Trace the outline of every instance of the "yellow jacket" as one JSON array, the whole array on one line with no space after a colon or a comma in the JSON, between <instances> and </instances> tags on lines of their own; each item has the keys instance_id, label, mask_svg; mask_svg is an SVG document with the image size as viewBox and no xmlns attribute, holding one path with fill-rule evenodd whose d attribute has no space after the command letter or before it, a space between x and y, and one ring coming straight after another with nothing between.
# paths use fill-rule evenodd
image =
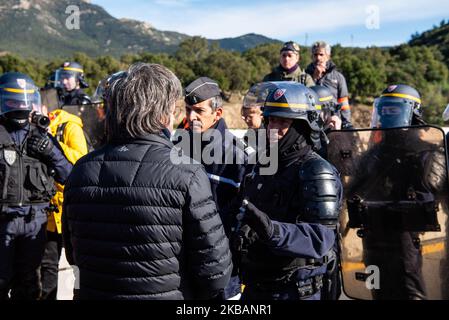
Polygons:
<instances>
[{"instance_id":1,"label":"yellow jacket","mask_svg":"<svg viewBox=\"0 0 449 320\"><path fill-rule=\"evenodd\" d=\"M62 139L58 139L59 143L63 150L64 154L69 161L73 164L81 157L88 153L88 149L82 126L83 128L82 120L77 116L60 109L58 109L48 114L51 121L49 126L51 134L57 138L58 128L65 123L67 123L62 133ZM64 186L58 183L56 183L57 192L50 203L58 208L58 212L52 212L48 219L47 230L51 232L56 232L61 233L61 218Z\"/></svg>"}]
</instances>

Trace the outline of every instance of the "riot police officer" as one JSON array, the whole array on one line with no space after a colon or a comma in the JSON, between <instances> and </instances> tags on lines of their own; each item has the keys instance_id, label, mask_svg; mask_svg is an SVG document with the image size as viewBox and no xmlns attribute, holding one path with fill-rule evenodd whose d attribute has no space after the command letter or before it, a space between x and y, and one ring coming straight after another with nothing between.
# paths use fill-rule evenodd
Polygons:
<instances>
[{"instance_id":1,"label":"riot police officer","mask_svg":"<svg viewBox=\"0 0 449 320\"><path fill-rule=\"evenodd\" d=\"M340 106L335 98L327 87L319 85L315 85L310 88L317 94L321 108L320 116L323 121L323 129L326 134L332 130L340 130L342 123L340 112ZM340 252L338 226L334 229L336 232L336 239L334 247L337 259L334 264L330 265L326 273L323 277L323 285L321 297L322 300L338 300L341 294L340 263L339 258ZM321 148L318 152L318 154L327 160L327 145L329 141L325 135L321 135Z\"/></svg>"},{"instance_id":2,"label":"riot police officer","mask_svg":"<svg viewBox=\"0 0 449 320\"><path fill-rule=\"evenodd\" d=\"M422 272L422 249L418 232L412 232L394 228L397 224L394 220L394 209L385 208L382 214L389 219L377 219L363 235L364 257L366 265L375 265L379 267L380 273L380 288L373 291L373 298L378 299L390 299L413 300L426 298L426 290ZM375 128L393 128L424 124L422 118L421 97L417 90L407 85L400 84L390 86L384 90L373 106L371 126ZM420 169L424 161L420 159L408 160L401 160L398 166L388 174L388 178L394 186L397 199L410 200L409 190L422 194L427 193L425 187L419 182L412 178L407 178L407 173L421 178ZM413 145L418 149L419 141L412 141L413 136L408 135L406 140L396 132L387 131L381 139L374 137L378 146L389 144L393 145L388 155L378 154L375 158L382 160L387 156L403 159L399 146L405 143ZM378 160L379 172L386 170L386 165ZM382 224L382 228L376 228L375 223ZM393 171L397 174L396 180ZM367 167L372 168L367 162ZM397 182L401 181L401 186ZM387 149L383 148L384 153Z\"/></svg>"},{"instance_id":3,"label":"riot police officer","mask_svg":"<svg viewBox=\"0 0 449 320\"><path fill-rule=\"evenodd\" d=\"M334 97L331 92L326 86L316 85L311 87L319 97L319 101L321 105L321 111L320 115L323 120L324 124L324 131L327 132L331 130L340 130L342 126L342 123L340 111L341 105L337 103L336 99Z\"/></svg>"},{"instance_id":4,"label":"riot police officer","mask_svg":"<svg viewBox=\"0 0 449 320\"><path fill-rule=\"evenodd\" d=\"M320 148L320 136L322 132L322 121L319 115L318 99L314 92L303 85L292 82L273 82L274 86L264 104L264 112L265 122L270 133L270 153L278 152L278 171L272 175L262 175L263 165L257 165L253 172L246 177L243 188L244 204L243 225L237 233L238 237L234 238L234 246L241 257L239 268L245 288L242 299L319 299L323 275L330 264L335 262L335 253L333 249L335 238L334 231L340 210L342 188L338 173L334 167L314 152Z\"/></svg>"},{"instance_id":5,"label":"riot police officer","mask_svg":"<svg viewBox=\"0 0 449 320\"><path fill-rule=\"evenodd\" d=\"M93 148L97 149L106 143L105 125L105 121L107 108L107 103L106 90L110 85L110 84L120 77L124 75L125 71L119 71L101 80L98 84L94 94L92 97L92 103L95 107L96 115L95 117L89 117L88 121L87 121L90 125L86 128L88 132L86 134Z\"/></svg>"},{"instance_id":6,"label":"riot police officer","mask_svg":"<svg viewBox=\"0 0 449 320\"><path fill-rule=\"evenodd\" d=\"M49 201L54 194L54 179L60 183L64 183L69 174L72 167L58 147L56 142L47 132L46 127L49 123L48 118L40 116L36 113L32 114L32 125L29 118L32 110L40 111L40 97L38 89L27 75L20 73L5 73L0 78L0 181L3 192L0 201L0 300L7 299L9 295L13 299L39 299L40 291L39 281L36 270L41 261L45 246L45 234Z\"/></svg>"},{"instance_id":7,"label":"riot police officer","mask_svg":"<svg viewBox=\"0 0 449 320\"><path fill-rule=\"evenodd\" d=\"M54 82L56 87L59 91L59 96L60 102L62 106L67 105L75 105L90 104L91 100L88 95L86 95L82 89L90 87L84 78L84 71L82 65L76 62L66 62L61 65L60 69L56 69Z\"/></svg>"}]
</instances>

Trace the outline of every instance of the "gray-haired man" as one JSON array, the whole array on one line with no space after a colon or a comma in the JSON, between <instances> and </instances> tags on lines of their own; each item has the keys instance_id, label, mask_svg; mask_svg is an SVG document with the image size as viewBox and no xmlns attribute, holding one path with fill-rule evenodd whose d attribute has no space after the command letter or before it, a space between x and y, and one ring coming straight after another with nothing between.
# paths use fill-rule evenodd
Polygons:
<instances>
[{"instance_id":1,"label":"gray-haired man","mask_svg":"<svg viewBox=\"0 0 449 320\"><path fill-rule=\"evenodd\" d=\"M342 127L343 129L352 127L351 118L351 112L349 102L349 95L345 77L337 70L336 66L331 59L331 49L330 45L323 41L317 41L312 46L312 58L313 62L306 68L305 72L311 76L317 85L321 85L330 89L334 97L341 106L340 112L342 120Z\"/></svg>"},{"instance_id":2,"label":"gray-haired man","mask_svg":"<svg viewBox=\"0 0 449 320\"><path fill-rule=\"evenodd\" d=\"M174 146L169 139L176 101L182 94L181 84L173 73L161 65L137 63L133 65L125 72L111 80L105 94L105 100L108 110L106 122L108 144L79 160L75 166L64 193L63 224L63 233L68 261L79 268L80 289L75 294L75 299L124 299L131 300L154 299L183 299L212 298L220 293L229 281L232 265L228 240L214 202L208 178L200 164L190 164L187 159L176 165L172 162L170 155Z\"/></svg>"}]
</instances>

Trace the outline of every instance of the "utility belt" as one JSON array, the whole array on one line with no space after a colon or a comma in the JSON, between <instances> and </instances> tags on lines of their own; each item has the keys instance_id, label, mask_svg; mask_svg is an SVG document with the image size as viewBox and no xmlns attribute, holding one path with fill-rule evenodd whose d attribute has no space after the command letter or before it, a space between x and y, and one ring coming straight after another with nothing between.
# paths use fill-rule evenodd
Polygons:
<instances>
[{"instance_id":1,"label":"utility belt","mask_svg":"<svg viewBox=\"0 0 449 320\"><path fill-rule=\"evenodd\" d=\"M32 207L30 208L28 213L26 214L21 214L17 212L8 212L7 208L12 207L26 207L41 204L48 204L46 203L23 203L22 205L2 204L0 204L0 221L11 221L15 219L20 217L24 217L26 221L32 221L35 219L36 215L36 209ZM48 211L52 209L49 207L45 209L48 215Z\"/></svg>"},{"instance_id":2,"label":"utility belt","mask_svg":"<svg viewBox=\"0 0 449 320\"><path fill-rule=\"evenodd\" d=\"M299 298L304 299L312 296L319 292L323 286L323 275L318 275L311 278L305 280L287 281L288 282L279 281L267 283L257 283L250 285L249 283L248 288L252 287L258 291L267 292L282 292L292 290L292 289L298 292Z\"/></svg>"}]
</instances>

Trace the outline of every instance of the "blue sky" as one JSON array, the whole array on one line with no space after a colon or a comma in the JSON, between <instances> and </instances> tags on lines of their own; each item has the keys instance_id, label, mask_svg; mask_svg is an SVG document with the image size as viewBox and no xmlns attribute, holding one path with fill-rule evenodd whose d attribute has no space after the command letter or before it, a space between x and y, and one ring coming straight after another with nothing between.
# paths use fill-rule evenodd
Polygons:
<instances>
[{"instance_id":1,"label":"blue sky","mask_svg":"<svg viewBox=\"0 0 449 320\"><path fill-rule=\"evenodd\" d=\"M147 22L160 30L176 31L190 35L198 35L213 39L237 36L253 32L284 41L294 40L302 44L309 44L317 40L324 40L332 44L340 43L344 46L388 46L407 42L412 34L430 29L444 19L449 20L449 0L423 0L342 0L338 1L318 0L256 0L236 1L182 0L92 0L92 4L98 4L116 18L128 18Z\"/></svg>"}]
</instances>

